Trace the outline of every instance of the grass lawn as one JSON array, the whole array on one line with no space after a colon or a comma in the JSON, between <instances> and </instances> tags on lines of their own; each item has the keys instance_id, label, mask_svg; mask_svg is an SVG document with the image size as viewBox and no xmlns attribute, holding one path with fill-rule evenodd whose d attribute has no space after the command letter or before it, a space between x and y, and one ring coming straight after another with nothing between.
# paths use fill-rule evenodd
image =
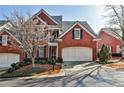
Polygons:
<instances>
[{"instance_id":1,"label":"grass lawn","mask_svg":"<svg viewBox=\"0 0 124 93\"><path fill-rule=\"evenodd\" d=\"M34 69L33 67L32 69L32 65L25 66L20 68L20 69L13 71L15 72L9 73L4 73L0 74L0 78L4 78L19 77L29 76L38 75L44 75L55 74L60 72L61 67L60 63L59 65L55 65L55 71L52 71L52 65L46 64L36 64Z\"/></svg>"}]
</instances>

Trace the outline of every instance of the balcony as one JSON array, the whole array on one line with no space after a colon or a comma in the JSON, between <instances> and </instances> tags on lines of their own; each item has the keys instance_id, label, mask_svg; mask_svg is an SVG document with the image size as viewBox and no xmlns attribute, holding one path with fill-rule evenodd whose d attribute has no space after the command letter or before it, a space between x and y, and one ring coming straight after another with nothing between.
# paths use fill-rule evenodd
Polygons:
<instances>
[{"instance_id":1,"label":"balcony","mask_svg":"<svg viewBox=\"0 0 124 93\"><path fill-rule=\"evenodd\" d=\"M58 45L57 40L58 39L53 36L49 36L48 39L48 45L53 46L54 46Z\"/></svg>"},{"instance_id":2,"label":"balcony","mask_svg":"<svg viewBox=\"0 0 124 93\"><path fill-rule=\"evenodd\" d=\"M56 38L53 36L49 36L48 38L48 42L53 43L57 42Z\"/></svg>"}]
</instances>

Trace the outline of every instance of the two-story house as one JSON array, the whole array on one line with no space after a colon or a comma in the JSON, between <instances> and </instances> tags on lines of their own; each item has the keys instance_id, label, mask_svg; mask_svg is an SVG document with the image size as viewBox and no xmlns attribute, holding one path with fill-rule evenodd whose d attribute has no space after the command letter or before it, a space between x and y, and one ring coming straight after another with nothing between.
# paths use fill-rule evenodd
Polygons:
<instances>
[{"instance_id":1,"label":"two-story house","mask_svg":"<svg viewBox=\"0 0 124 93\"><path fill-rule=\"evenodd\" d=\"M99 40L97 36L92 29L88 24L86 21L64 21L62 20L62 16L52 16L47 13L47 12L42 9L31 18L36 22L38 26L47 24L48 26L48 43L47 45L43 47L38 50L38 57L42 57L51 58L53 57L58 58L62 58L64 62L65 61L91 61L96 60L97 56L97 41Z\"/></svg>"},{"instance_id":2,"label":"two-story house","mask_svg":"<svg viewBox=\"0 0 124 93\"><path fill-rule=\"evenodd\" d=\"M63 21L62 16L52 16L42 9L41 10L30 18L30 20L36 21L35 22L38 28L39 27L45 25L49 26L48 27L48 40L47 45L43 46L43 47L38 49L37 52L37 57L39 57L44 58L42 57L49 58L62 58L64 62L68 62L69 61L74 62L79 61L83 62L84 61L93 61L97 59L97 41L99 40L98 37L91 28L86 21ZM18 61L20 55L21 60L23 60L22 54L21 53L23 52L19 52L16 48L15 50L9 49L8 42L7 44L8 36L3 35L2 38L3 46L0 46L0 65L6 65L7 63L10 64L11 62L9 61L1 61L6 59L13 60L11 59L16 60L12 62ZM13 35L6 30L5 30L1 33L5 32L13 38L19 45L19 41L15 38L14 39L14 35ZM11 55L13 55L13 57L9 56L11 50ZM4 54L6 58L3 59ZM5 46L7 48L5 49ZM3 48L4 46L4 49L1 48Z\"/></svg>"}]
</instances>

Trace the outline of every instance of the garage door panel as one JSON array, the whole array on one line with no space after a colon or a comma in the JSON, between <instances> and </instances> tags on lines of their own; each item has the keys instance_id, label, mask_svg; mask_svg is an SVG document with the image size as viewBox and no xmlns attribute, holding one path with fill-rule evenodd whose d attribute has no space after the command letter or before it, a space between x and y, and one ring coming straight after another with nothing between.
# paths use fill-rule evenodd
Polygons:
<instances>
[{"instance_id":1,"label":"garage door panel","mask_svg":"<svg viewBox=\"0 0 124 93\"><path fill-rule=\"evenodd\" d=\"M11 67L9 66L13 63L19 62L20 57L19 54L7 53L0 53L0 67Z\"/></svg>"},{"instance_id":2,"label":"garage door panel","mask_svg":"<svg viewBox=\"0 0 124 93\"><path fill-rule=\"evenodd\" d=\"M66 48L63 48L62 51L62 55L63 61L92 61L92 48L84 47L70 47Z\"/></svg>"}]
</instances>

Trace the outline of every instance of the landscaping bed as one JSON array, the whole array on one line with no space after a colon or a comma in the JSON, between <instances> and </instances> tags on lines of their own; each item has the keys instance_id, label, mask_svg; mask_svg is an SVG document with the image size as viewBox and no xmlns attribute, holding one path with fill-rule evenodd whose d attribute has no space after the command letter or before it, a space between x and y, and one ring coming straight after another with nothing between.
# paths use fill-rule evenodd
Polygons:
<instances>
[{"instance_id":1,"label":"landscaping bed","mask_svg":"<svg viewBox=\"0 0 124 93\"><path fill-rule=\"evenodd\" d=\"M41 75L42 75L46 73L48 75L49 72L51 72L51 74L59 73L61 68L61 64L59 64L55 65L54 69L55 67L55 71L52 70L52 65L46 64L36 64L34 69L33 67L32 69L32 65L30 65L24 66L10 73L7 73L7 70L6 72L1 74L0 77L1 78L5 78L18 77L22 77L29 76L38 75L36 74Z\"/></svg>"},{"instance_id":2,"label":"landscaping bed","mask_svg":"<svg viewBox=\"0 0 124 93\"><path fill-rule=\"evenodd\" d=\"M105 65L112 68L115 68L117 70L124 70L124 62L118 62L114 63Z\"/></svg>"}]
</instances>

